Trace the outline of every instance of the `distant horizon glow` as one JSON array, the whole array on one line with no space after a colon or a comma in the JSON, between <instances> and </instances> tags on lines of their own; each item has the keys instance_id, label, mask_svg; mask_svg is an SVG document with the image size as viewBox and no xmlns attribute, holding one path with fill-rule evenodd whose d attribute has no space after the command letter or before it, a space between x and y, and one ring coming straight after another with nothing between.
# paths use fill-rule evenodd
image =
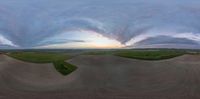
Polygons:
<instances>
[{"instance_id":1,"label":"distant horizon glow","mask_svg":"<svg viewBox=\"0 0 200 99\"><path fill-rule=\"evenodd\" d=\"M76 40L77 39L81 41L82 42L68 42L60 44L52 44L43 46L36 47L39 48L89 48L89 49L93 48L104 49L117 48L121 48L124 46L121 43L115 40L105 37L102 35L93 31L84 30L81 30L77 31L72 31L68 32L64 33L66 32L62 33L59 37L59 35L48 39L49 41L56 40L61 40L61 39L65 41L64 39L69 39L66 37L72 36L74 36L69 38ZM46 43L48 44L48 42Z\"/></svg>"}]
</instances>

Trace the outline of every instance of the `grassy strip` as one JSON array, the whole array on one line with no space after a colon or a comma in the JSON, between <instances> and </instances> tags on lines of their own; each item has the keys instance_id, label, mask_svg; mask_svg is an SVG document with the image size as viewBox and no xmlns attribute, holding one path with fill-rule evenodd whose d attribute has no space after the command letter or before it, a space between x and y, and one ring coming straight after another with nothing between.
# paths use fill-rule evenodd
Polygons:
<instances>
[{"instance_id":1,"label":"grassy strip","mask_svg":"<svg viewBox=\"0 0 200 99\"><path fill-rule=\"evenodd\" d=\"M37 63L50 63L54 61L61 60L66 60L71 58L72 57L64 54L58 53L48 53L32 52L14 52L7 55L10 56L19 60L30 62Z\"/></svg>"},{"instance_id":2,"label":"grassy strip","mask_svg":"<svg viewBox=\"0 0 200 99\"><path fill-rule=\"evenodd\" d=\"M114 55L122 57L137 59L148 60L160 60L173 58L179 56L183 55L186 53L179 51L166 51L162 50L154 51L134 51L128 50L130 51L120 51L115 53Z\"/></svg>"},{"instance_id":3,"label":"grassy strip","mask_svg":"<svg viewBox=\"0 0 200 99\"><path fill-rule=\"evenodd\" d=\"M73 65L66 62L64 61L71 58L72 57L65 54L59 53L49 53L33 52L13 52L8 54L7 55L16 59L28 62L35 63L53 63L56 70L62 74L63 75L67 75L71 73L75 70L77 69L77 67Z\"/></svg>"},{"instance_id":4,"label":"grassy strip","mask_svg":"<svg viewBox=\"0 0 200 99\"><path fill-rule=\"evenodd\" d=\"M116 52L112 51L90 51L92 52L83 53L83 55L112 55Z\"/></svg>"},{"instance_id":5,"label":"grassy strip","mask_svg":"<svg viewBox=\"0 0 200 99\"><path fill-rule=\"evenodd\" d=\"M179 56L186 54L186 52L185 51L169 50L134 50L128 49L130 50L123 49L125 50L106 51L96 51L85 53L83 54L86 55L113 55L123 57L136 59L147 60L160 60L173 58Z\"/></svg>"}]
</instances>

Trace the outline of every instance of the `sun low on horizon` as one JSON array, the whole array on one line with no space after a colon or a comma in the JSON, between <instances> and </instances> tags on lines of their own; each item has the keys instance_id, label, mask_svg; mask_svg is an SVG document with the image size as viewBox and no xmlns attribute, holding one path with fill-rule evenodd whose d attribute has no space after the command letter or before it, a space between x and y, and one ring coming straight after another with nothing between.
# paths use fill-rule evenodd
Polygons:
<instances>
[{"instance_id":1,"label":"sun low on horizon","mask_svg":"<svg viewBox=\"0 0 200 99\"><path fill-rule=\"evenodd\" d=\"M46 43L47 45L38 46L37 48L59 48L64 49L62 48L83 49L94 49L92 48L101 49L112 49L125 47L119 41L106 37L99 33L97 33L93 31L83 30L78 30L80 31L75 31L65 32L60 35L56 36L53 37L46 40L42 41L42 43ZM64 41L64 42L62 43L48 44L52 41L60 41L60 42ZM68 39L68 42L65 42L65 41L67 41Z\"/></svg>"}]
</instances>

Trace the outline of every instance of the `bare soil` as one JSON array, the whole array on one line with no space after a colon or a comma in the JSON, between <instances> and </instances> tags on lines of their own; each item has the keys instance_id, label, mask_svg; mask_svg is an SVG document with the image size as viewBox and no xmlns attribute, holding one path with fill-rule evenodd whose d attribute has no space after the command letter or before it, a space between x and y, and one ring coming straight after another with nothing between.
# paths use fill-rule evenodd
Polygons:
<instances>
[{"instance_id":1,"label":"bare soil","mask_svg":"<svg viewBox=\"0 0 200 99\"><path fill-rule=\"evenodd\" d=\"M78 56L68 61L68 62L77 66L78 68L76 71L67 76L62 75L56 71L52 64L40 64L28 63L17 60L4 55L0 55L0 99L200 99L200 56L196 55L185 55L171 59L158 61L145 61L125 58L113 56L105 55L98 55L100 56L90 55Z\"/></svg>"}]
</instances>

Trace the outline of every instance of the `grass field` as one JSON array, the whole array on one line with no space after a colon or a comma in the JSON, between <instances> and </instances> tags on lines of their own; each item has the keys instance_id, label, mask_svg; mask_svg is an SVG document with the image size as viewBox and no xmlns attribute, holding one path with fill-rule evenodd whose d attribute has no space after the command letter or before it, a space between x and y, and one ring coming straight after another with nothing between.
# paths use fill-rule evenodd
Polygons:
<instances>
[{"instance_id":1,"label":"grass field","mask_svg":"<svg viewBox=\"0 0 200 99\"><path fill-rule=\"evenodd\" d=\"M64 60L62 61L72 58L71 56L65 54L59 53L49 53L33 52L13 52L9 54L8 55L10 56L17 59L24 61L36 63L49 63L60 60Z\"/></svg>"},{"instance_id":2,"label":"grass field","mask_svg":"<svg viewBox=\"0 0 200 99\"><path fill-rule=\"evenodd\" d=\"M113 51L90 51L92 52L83 53L83 55L115 55L113 54L117 52Z\"/></svg>"},{"instance_id":3,"label":"grass field","mask_svg":"<svg viewBox=\"0 0 200 99\"><path fill-rule=\"evenodd\" d=\"M66 62L64 61L73 58L74 56L67 54L63 52L25 52L11 52L8 54L7 55L16 59L28 62L37 63L50 63L54 64L56 70L62 74L65 75L69 74L72 72L77 69L77 67L73 65ZM146 60L160 60L172 58L183 55L187 53L186 51L172 50L106 50L98 51L95 50L84 53L81 53L77 55L111 55L123 57L128 58Z\"/></svg>"},{"instance_id":4,"label":"grass field","mask_svg":"<svg viewBox=\"0 0 200 99\"><path fill-rule=\"evenodd\" d=\"M113 55L123 57L136 59L147 60L159 60L172 58L186 54L186 52L185 51L169 50L117 50L113 51L100 51L94 52L96 51L85 53L87 55Z\"/></svg>"},{"instance_id":5,"label":"grass field","mask_svg":"<svg viewBox=\"0 0 200 99\"><path fill-rule=\"evenodd\" d=\"M64 61L69 59L73 57L66 54L60 53L49 53L33 52L12 52L7 55L16 59L28 62L37 63L53 63L56 70L62 74L63 75L67 75L76 70L77 68L77 67L73 65L66 62Z\"/></svg>"},{"instance_id":6,"label":"grass field","mask_svg":"<svg viewBox=\"0 0 200 99\"><path fill-rule=\"evenodd\" d=\"M135 51L130 50L126 51L119 51L114 54L114 55L122 57L137 59L150 60L159 60L172 58L186 54L185 52L181 51L172 51L166 50L150 51Z\"/></svg>"}]
</instances>

